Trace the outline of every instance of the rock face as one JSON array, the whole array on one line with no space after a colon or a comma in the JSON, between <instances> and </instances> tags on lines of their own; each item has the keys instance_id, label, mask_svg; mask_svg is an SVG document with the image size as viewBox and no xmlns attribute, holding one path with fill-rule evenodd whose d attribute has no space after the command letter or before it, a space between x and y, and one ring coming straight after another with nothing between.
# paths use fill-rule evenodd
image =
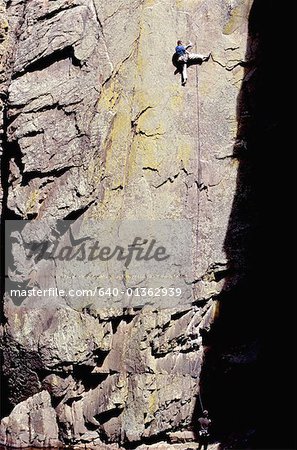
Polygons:
<instances>
[{"instance_id":1,"label":"rock face","mask_svg":"<svg viewBox=\"0 0 297 450\"><path fill-rule=\"evenodd\" d=\"M252 0L223 1L211 0L196 2L167 0L160 2L152 0L107 1L91 0L24 1L12 0L5 5L0 1L0 52L3 61L0 70L1 93L4 104L2 118L2 190L4 218L22 219L140 219L153 220L186 218L192 221L194 273L192 305L182 310L145 308L139 311L114 308L106 310L75 310L64 302L53 308L30 308L29 302L17 307L7 296L4 304L3 339L4 358L3 371L7 380L9 407L1 425L0 442L17 446L39 446L64 444L135 445L166 438L175 431L190 428L196 407L203 353L201 331L209 328L216 311L215 297L220 293L228 273L224 243L236 185L238 162L233 156L233 148L244 151L245 140L237 135L237 98L244 75L248 16ZM171 60L177 38L196 42L196 52L213 54L207 63L190 67L188 84L183 88ZM32 280L21 252L17 252L14 263L22 283L29 287Z\"/></svg>"},{"instance_id":2,"label":"rock face","mask_svg":"<svg viewBox=\"0 0 297 450\"><path fill-rule=\"evenodd\" d=\"M8 446L13 445L21 448L33 445L37 447L50 446L58 446L60 443L58 439L58 429L55 410L52 406L49 392L43 391L29 398L25 401L20 403L14 408L9 417L4 419L1 423L1 435L3 444Z\"/></svg>"}]
</instances>

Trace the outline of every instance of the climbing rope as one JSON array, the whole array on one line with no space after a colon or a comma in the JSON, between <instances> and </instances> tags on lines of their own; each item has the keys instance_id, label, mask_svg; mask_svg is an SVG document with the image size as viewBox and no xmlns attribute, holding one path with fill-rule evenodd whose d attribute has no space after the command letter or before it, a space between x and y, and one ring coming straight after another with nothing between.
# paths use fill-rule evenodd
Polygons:
<instances>
[{"instance_id":1,"label":"climbing rope","mask_svg":"<svg viewBox=\"0 0 297 450\"><path fill-rule=\"evenodd\" d=\"M204 409L201 396L200 391L200 389L198 393L200 405L202 411L203 413Z\"/></svg>"},{"instance_id":2,"label":"climbing rope","mask_svg":"<svg viewBox=\"0 0 297 450\"><path fill-rule=\"evenodd\" d=\"M196 123L197 139L197 185L199 191L201 189L200 188L202 180L201 158L200 132L200 110L199 87L199 79L198 64L195 65L196 75L196 109L197 119ZM197 52L197 36L194 32L193 28L194 24L192 21L189 24L189 15L187 15L187 22L189 31L189 35L190 37L194 36L195 37L194 50L196 54Z\"/></svg>"},{"instance_id":3,"label":"climbing rope","mask_svg":"<svg viewBox=\"0 0 297 450\"><path fill-rule=\"evenodd\" d=\"M200 208L200 188L202 184L201 152L200 131L200 109L199 86L199 75L198 66L196 63L195 67L196 73L196 87L195 85L196 93L196 118L197 116L196 125L196 133L197 137L196 142L197 166L197 177L196 181L197 187L197 218L195 230L196 244L196 249L194 259L195 269L198 265L198 259L199 237L199 230ZM189 36L191 37L194 36L195 38L194 50L197 54L197 37L194 33L193 26L192 22L189 23L189 15L187 16L188 28L190 32ZM195 289L195 286L192 288Z\"/></svg>"},{"instance_id":4,"label":"climbing rope","mask_svg":"<svg viewBox=\"0 0 297 450\"><path fill-rule=\"evenodd\" d=\"M197 138L196 142L197 164L197 181L196 179L197 187L197 213L196 234L196 251L195 266L198 267L199 232L200 210L200 188L202 181L201 155L200 124L200 109L199 86L199 77L198 64L195 65L196 77L196 111L197 117L196 126ZM197 36L195 36L195 43L194 48L196 54L197 52L197 43L196 45Z\"/></svg>"},{"instance_id":5,"label":"climbing rope","mask_svg":"<svg viewBox=\"0 0 297 450\"><path fill-rule=\"evenodd\" d=\"M201 154L200 125L200 109L199 86L199 76L198 63L195 66L195 73L196 83L195 87L196 91L196 115L197 119L196 124L196 130L197 138L196 142L197 164L197 181L196 179L198 194L197 208L196 235L196 243L195 264L196 268L198 264L198 240L199 230L200 208L200 193L203 186L202 179ZM190 36L195 36L194 50L197 54L197 37L193 31L193 25L188 23L188 27L190 30ZM198 395L201 410L203 413L204 409L201 394L199 388ZM187 16L188 21L189 16Z\"/></svg>"},{"instance_id":6,"label":"climbing rope","mask_svg":"<svg viewBox=\"0 0 297 450\"><path fill-rule=\"evenodd\" d=\"M201 160L201 154L200 133L200 109L199 88L199 79L198 64L195 65L196 75L196 98L197 124L197 183L199 191L200 189L202 177ZM195 48L195 53L197 53L197 45L195 41L194 50ZM197 39L197 36L194 37Z\"/></svg>"},{"instance_id":7,"label":"climbing rope","mask_svg":"<svg viewBox=\"0 0 297 450\"><path fill-rule=\"evenodd\" d=\"M202 178L201 155L201 142L200 135L201 137L200 128L200 109L199 86L199 76L198 63L195 66L195 74L196 82L195 86L196 92L196 115L197 119L196 124L196 130L197 138L196 143L197 165L197 180L196 180L198 192L197 212L196 233L196 254L195 263L197 268L198 258L198 248L199 242L198 238L199 234L200 205L200 195L202 184ZM195 36L195 40L194 49L195 53L198 53L197 48L197 37L194 33L192 23L189 28L190 28L190 36ZM202 413L204 410L201 394L199 388L198 395L199 401Z\"/></svg>"}]
</instances>

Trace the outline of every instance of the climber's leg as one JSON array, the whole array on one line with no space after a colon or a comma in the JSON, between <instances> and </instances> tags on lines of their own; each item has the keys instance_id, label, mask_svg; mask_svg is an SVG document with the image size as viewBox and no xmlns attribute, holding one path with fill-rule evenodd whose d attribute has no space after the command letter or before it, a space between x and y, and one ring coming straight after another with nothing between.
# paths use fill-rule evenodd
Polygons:
<instances>
[{"instance_id":1,"label":"climber's leg","mask_svg":"<svg viewBox=\"0 0 297 450\"><path fill-rule=\"evenodd\" d=\"M187 62L183 63L182 76L182 84L186 84L187 80L187 63L185 63Z\"/></svg>"},{"instance_id":2,"label":"climber's leg","mask_svg":"<svg viewBox=\"0 0 297 450\"><path fill-rule=\"evenodd\" d=\"M181 68L182 85L185 85L187 81L187 67L188 55L186 54L187 55L183 55L178 58L178 62Z\"/></svg>"},{"instance_id":3,"label":"climber's leg","mask_svg":"<svg viewBox=\"0 0 297 450\"><path fill-rule=\"evenodd\" d=\"M201 62L208 61L210 57L211 53L210 52L207 56L205 55L190 53L189 52L188 58L189 60L195 62L193 61Z\"/></svg>"}]
</instances>

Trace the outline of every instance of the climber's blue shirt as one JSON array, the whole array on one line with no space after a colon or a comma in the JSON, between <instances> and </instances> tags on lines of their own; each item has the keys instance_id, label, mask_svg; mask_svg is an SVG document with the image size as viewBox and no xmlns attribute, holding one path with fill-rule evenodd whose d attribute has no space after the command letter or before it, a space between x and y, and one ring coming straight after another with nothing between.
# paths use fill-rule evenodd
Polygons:
<instances>
[{"instance_id":1,"label":"climber's blue shirt","mask_svg":"<svg viewBox=\"0 0 297 450\"><path fill-rule=\"evenodd\" d=\"M185 54L186 52L186 50L184 46L180 45L178 46L176 46L175 50L178 55L181 56Z\"/></svg>"}]
</instances>

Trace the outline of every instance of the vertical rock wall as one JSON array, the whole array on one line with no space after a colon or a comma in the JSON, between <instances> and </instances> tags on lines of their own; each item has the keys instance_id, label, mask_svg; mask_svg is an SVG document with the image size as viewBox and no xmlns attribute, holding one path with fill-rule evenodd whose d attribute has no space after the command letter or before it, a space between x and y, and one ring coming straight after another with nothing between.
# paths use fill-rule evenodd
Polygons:
<instances>
[{"instance_id":1,"label":"vertical rock wall","mask_svg":"<svg viewBox=\"0 0 297 450\"><path fill-rule=\"evenodd\" d=\"M126 444L161 438L178 429L187 429L191 423L196 402L203 351L200 331L211 323L214 313L214 297L221 292L227 270L227 260L223 248L236 184L237 160L233 158L233 147L244 149L245 141L237 139L237 96L243 79L250 0L171 1L137 0L107 2L94 0L34 0L27 2L13 0L0 6L3 16L1 20L0 50L3 60L0 74L5 108L1 119L4 123L2 185L4 218L29 219L71 218L114 219L191 219L194 233L195 273L193 281L193 306L184 310L100 311L77 311L65 306L55 310L14 306L7 298L4 307L5 319L3 324L4 372L8 381L9 415L1 423L1 442L18 446L84 443ZM177 38L195 42L194 52L213 53L209 61L189 68L189 83L183 88L171 60ZM30 280L23 266L22 281ZM29 411L33 409L43 412L33 415Z\"/></svg>"}]
</instances>

